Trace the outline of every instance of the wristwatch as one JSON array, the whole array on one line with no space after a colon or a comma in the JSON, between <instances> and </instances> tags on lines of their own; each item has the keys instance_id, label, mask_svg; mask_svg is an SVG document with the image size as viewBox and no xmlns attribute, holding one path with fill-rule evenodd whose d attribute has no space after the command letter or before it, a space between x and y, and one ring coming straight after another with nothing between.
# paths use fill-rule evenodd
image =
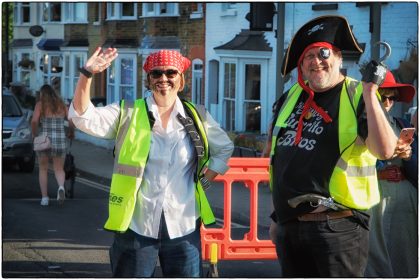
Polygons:
<instances>
[{"instance_id":1,"label":"wristwatch","mask_svg":"<svg viewBox=\"0 0 420 280\"><path fill-rule=\"evenodd\" d=\"M80 67L79 70L79 72L85 76L85 77L90 78L93 76L93 73L87 70L83 67Z\"/></svg>"},{"instance_id":2,"label":"wristwatch","mask_svg":"<svg viewBox=\"0 0 420 280\"><path fill-rule=\"evenodd\" d=\"M199 179L201 184L204 191L211 187L211 184L209 180L205 177L204 176L203 174Z\"/></svg>"}]
</instances>

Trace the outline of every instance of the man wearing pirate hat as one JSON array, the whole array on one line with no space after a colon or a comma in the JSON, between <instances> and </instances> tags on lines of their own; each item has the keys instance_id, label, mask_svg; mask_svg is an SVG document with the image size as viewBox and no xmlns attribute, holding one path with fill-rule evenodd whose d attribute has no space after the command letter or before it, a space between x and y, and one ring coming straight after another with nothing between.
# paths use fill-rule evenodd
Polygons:
<instances>
[{"instance_id":1,"label":"man wearing pirate hat","mask_svg":"<svg viewBox=\"0 0 420 280\"><path fill-rule=\"evenodd\" d=\"M286 75L297 66L298 80L279 101L273 123L270 172L271 176L270 184L274 207L273 222L270 228L270 235L276 245L278 255L284 277L362 277L366 266L368 246L368 227L369 217L364 211L380 201L375 170L376 158L384 159L391 157L397 142L397 138L390 126L380 102L377 91L385 76L385 67L373 61L366 66L361 83L339 72L343 61L342 50L363 52L355 38L346 19L340 16L323 16L310 21L298 30L288 47L282 66L282 75Z\"/></svg>"},{"instance_id":2,"label":"man wearing pirate hat","mask_svg":"<svg viewBox=\"0 0 420 280\"><path fill-rule=\"evenodd\" d=\"M148 55L143 66L146 76L147 87L153 92L151 96L133 101L128 98L101 108L95 108L90 101L90 86L92 82L92 76L106 70L118 54L115 48L102 49L98 48L82 69L70 109L70 115L76 127L87 133L102 138L115 139L115 160L109 199L109 215L104 228L115 232L114 241L110 249L110 258L113 277L152 277L159 257L163 277L202 277L200 228L202 223L207 224L215 223L215 219L204 191L210 187L210 182L216 175L225 173L228 168L227 162L233 151L233 143L204 107L180 99L177 94L183 90L185 83L184 74L191 64L190 60L174 50L159 50Z\"/></svg>"}]
</instances>

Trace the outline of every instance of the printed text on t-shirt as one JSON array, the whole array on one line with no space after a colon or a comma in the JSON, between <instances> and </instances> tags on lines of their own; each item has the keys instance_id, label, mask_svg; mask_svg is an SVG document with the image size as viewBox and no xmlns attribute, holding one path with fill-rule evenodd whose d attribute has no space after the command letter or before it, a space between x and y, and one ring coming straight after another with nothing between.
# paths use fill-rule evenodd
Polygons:
<instances>
[{"instance_id":1,"label":"printed text on t-shirt","mask_svg":"<svg viewBox=\"0 0 420 280\"><path fill-rule=\"evenodd\" d=\"M323 120L321 115L312 108L311 107L309 111L310 119L303 119L303 124L302 133L306 131L305 136L307 137L312 134L314 137L310 139L303 137L297 146L302 149L305 149L309 151L314 149L315 144L316 146L318 136L323 133L324 129L325 122ZM277 146L293 146L295 141L296 133L300 116L302 114L304 102L300 102L297 107L297 109L293 112L291 114L286 122L287 126L285 133L277 139Z\"/></svg>"}]
</instances>

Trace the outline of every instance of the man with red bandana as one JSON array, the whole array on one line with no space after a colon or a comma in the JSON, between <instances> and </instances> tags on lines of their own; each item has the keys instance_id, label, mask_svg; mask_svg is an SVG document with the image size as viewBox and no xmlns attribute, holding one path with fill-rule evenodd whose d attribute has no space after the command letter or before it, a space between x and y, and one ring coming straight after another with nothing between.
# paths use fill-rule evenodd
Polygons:
<instances>
[{"instance_id":1,"label":"man with red bandana","mask_svg":"<svg viewBox=\"0 0 420 280\"><path fill-rule=\"evenodd\" d=\"M378 96L377 90L385 75L385 68L374 61L370 62L363 72L362 83L342 74L340 70L343 60L342 51L363 52L356 40L346 19L340 16L322 16L308 22L297 31L288 48L282 66L282 75L286 75L297 66L298 82L287 91L279 100L273 121L270 171L271 175L270 183L274 207L273 220L269 233L276 245L277 253L282 269L283 277L363 277L367 259L369 217L365 211L380 201L375 170L376 158L384 159L392 156L398 139L389 124Z\"/></svg>"},{"instance_id":2,"label":"man with red bandana","mask_svg":"<svg viewBox=\"0 0 420 280\"><path fill-rule=\"evenodd\" d=\"M161 50L150 54L146 59L143 68L147 75L146 86L152 92L151 96L135 100L121 100L120 104L111 104L104 107L95 108L90 101L90 87L93 75L106 70L118 54L115 48L102 49L98 48L82 69L70 109L70 115L76 127L85 132L101 138L115 139L115 159L109 199L109 216L104 228L115 232L114 242L110 249L110 258L113 277L152 277L159 259L164 277L202 277L200 228L201 223L208 224L214 223L215 219L204 192L210 185L210 181L218 174L223 174L228 170L227 162L233 151L233 143L204 107L180 99L177 94L183 90L185 83L184 74L191 64L190 60L174 50Z\"/></svg>"}]
</instances>

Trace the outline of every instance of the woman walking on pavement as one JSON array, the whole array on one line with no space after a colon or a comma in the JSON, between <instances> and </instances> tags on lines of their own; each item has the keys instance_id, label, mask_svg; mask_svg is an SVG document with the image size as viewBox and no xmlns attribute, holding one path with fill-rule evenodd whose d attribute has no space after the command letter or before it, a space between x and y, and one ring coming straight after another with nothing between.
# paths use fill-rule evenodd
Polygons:
<instances>
[{"instance_id":1,"label":"woman walking on pavement","mask_svg":"<svg viewBox=\"0 0 420 280\"><path fill-rule=\"evenodd\" d=\"M159 257L164 277L202 277L200 227L202 222L206 224L214 223L215 219L204 192L210 185L210 181L218 174L223 174L228 170L227 162L233 151L233 144L226 134L203 107L180 99L177 94L182 91L185 84L184 73L191 64L190 60L173 50L163 50L150 54L142 67L147 74L147 86L152 92L151 96L133 101L123 99L120 103L95 108L90 101L90 88L93 75L104 71L117 56L117 50L111 47L102 52L100 47L88 60L81 72L69 113L76 127L85 132L101 138L116 139L114 171L112 178L109 201L109 216L104 228L116 232L110 254L112 272L114 277L152 277Z\"/></svg>"},{"instance_id":2,"label":"woman walking on pavement","mask_svg":"<svg viewBox=\"0 0 420 280\"><path fill-rule=\"evenodd\" d=\"M36 103L31 124L33 137L40 135L47 135L51 142L51 148L46 150L35 152L37 153L39 168L39 181L42 197L41 202L41 206L49 206L48 187L48 173L49 159L52 158L55 177L58 184L57 199L60 205L64 202L65 196L64 181L65 183L65 174L63 168L66 151L66 139L64 122L67 117L68 110L60 96L54 90L51 86L46 84L40 88L40 100ZM74 137L74 128L69 120L69 132L67 137L71 139Z\"/></svg>"}]
</instances>

